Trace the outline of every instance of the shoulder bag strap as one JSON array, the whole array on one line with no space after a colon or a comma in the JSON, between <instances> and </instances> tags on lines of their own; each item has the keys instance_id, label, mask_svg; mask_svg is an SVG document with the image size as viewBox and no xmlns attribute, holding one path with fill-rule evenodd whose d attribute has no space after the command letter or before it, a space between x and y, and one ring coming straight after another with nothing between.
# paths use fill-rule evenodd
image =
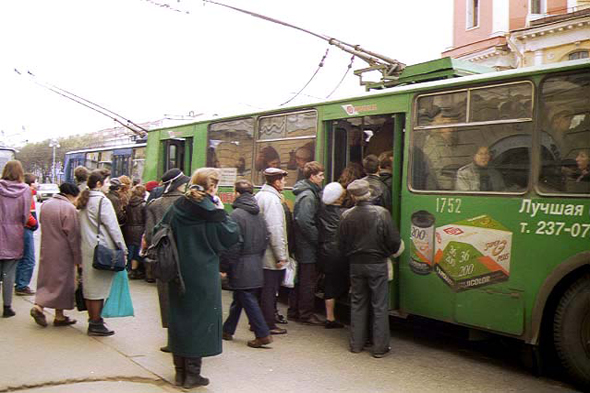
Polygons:
<instances>
[{"instance_id":1,"label":"shoulder bag strap","mask_svg":"<svg viewBox=\"0 0 590 393\"><path fill-rule=\"evenodd\" d=\"M97 243L99 242L99 238L101 222L101 217L102 201L104 198L105 197L101 197L99 201L99 205L97 221L98 222L97 231Z\"/></svg>"}]
</instances>

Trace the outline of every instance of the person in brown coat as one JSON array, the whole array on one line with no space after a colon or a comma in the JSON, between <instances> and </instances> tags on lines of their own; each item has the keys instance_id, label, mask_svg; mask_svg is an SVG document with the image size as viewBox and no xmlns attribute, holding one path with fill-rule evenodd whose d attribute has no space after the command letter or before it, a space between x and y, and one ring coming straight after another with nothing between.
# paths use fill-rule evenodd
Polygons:
<instances>
[{"instance_id":1,"label":"person in brown coat","mask_svg":"<svg viewBox=\"0 0 590 393\"><path fill-rule=\"evenodd\" d=\"M145 277L140 251L142 236L144 232L146 215L145 208L145 196L146 190L144 186L140 185L135 185L132 190L130 199L126 209L126 221L124 226L122 227L123 235L129 251L128 258L129 279L140 279Z\"/></svg>"},{"instance_id":2,"label":"person in brown coat","mask_svg":"<svg viewBox=\"0 0 590 393\"><path fill-rule=\"evenodd\" d=\"M55 308L54 326L66 326L76 323L76 320L64 315L64 310L70 310L74 308L75 277L75 266L81 264L81 236L77 210L74 205L75 200L79 193L78 187L71 183L64 183L60 185L60 193L43 204L40 219L42 227L40 257L35 304L30 312L35 322L44 327L48 325L43 311L44 307Z\"/></svg>"},{"instance_id":3,"label":"person in brown coat","mask_svg":"<svg viewBox=\"0 0 590 393\"><path fill-rule=\"evenodd\" d=\"M154 227L160 222L166 212L174 203L178 199L184 196L184 192L190 179L179 169L175 168L169 170L163 175L162 180L164 187L164 194L160 197L149 202L146 208L146 216L145 233L146 249L151 244ZM157 287L160 309L162 328L168 328L169 299L168 290L168 284L157 280ZM169 352L168 345L159 349L164 352Z\"/></svg>"}]
</instances>

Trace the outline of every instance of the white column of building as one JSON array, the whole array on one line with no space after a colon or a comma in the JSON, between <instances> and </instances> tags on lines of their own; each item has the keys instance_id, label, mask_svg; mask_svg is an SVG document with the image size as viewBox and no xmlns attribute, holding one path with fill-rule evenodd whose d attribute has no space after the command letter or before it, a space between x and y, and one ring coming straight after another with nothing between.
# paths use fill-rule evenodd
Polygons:
<instances>
[{"instance_id":1,"label":"white column of building","mask_svg":"<svg viewBox=\"0 0 590 393\"><path fill-rule=\"evenodd\" d=\"M494 0L493 3L492 31L492 36L503 35L509 31L509 0Z\"/></svg>"},{"instance_id":2,"label":"white column of building","mask_svg":"<svg viewBox=\"0 0 590 393\"><path fill-rule=\"evenodd\" d=\"M541 49L534 51L534 65L541 65L545 62L543 60L544 58L544 51Z\"/></svg>"},{"instance_id":3,"label":"white column of building","mask_svg":"<svg viewBox=\"0 0 590 393\"><path fill-rule=\"evenodd\" d=\"M567 6L568 10L566 11L571 12L576 11L575 7L577 6L577 0L567 0Z\"/></svg>"}]
</instances>

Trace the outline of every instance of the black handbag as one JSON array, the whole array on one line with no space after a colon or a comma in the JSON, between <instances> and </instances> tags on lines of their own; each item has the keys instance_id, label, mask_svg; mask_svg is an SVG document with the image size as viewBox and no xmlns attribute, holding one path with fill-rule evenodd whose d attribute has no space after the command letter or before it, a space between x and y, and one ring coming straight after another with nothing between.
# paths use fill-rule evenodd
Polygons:
<instances>
[{"instance_id":1,"label":"black handbag","mask_svg":"<svg viewBox=\"0 0 590 393\"><path fill-rule=\"evenodd\" d=\"M78 311L86 311L87 309L83 293L82 274L81 268L77 267L77 287L75 291L75 304Z\"/></svg>"},{"instance_id":2,"label":"black handbag","mask_svg":"<svg viewBox=\"0 0 590 393\"><path fill-rule=\"evenodd\" d=\"M125 269L126 262L125 251L120 249L111 249L101 244L99 238L101 222L101 211L103 198L99 201L97 236L97 244L94 250L93 261L92 267L98 270L105 270L117 272Z\"/></svg>"}]
</instances>

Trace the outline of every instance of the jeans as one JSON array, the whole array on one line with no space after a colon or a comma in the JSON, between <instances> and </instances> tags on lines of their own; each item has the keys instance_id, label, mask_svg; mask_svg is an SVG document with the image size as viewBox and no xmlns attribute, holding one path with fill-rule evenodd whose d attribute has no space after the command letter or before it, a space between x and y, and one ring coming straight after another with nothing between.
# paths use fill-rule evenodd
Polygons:
<instances>
[{"instance_id":1,"label":"jeans","mask_svg":"<svg viewBox=\"0 0 590 393\"><path fill-rule=\"evenodd\" d=\"M361 351L366 341L369 328L372 328L373 338L373 353L384 353L388 351L390 339L388 305L388 272L387 263L368 264L350 264L351 286L351 309L350 346L352 351ZM369 326L369 310L373 310L373 319L372 326Z\"/></svg>"},{"instance_id":2,"label":"jeans","mask_svg":"<svg viewBox=\"0 0 590 393\"><path fill-rule=\"evenodd\" d=\"M245 289L241 290L234 290L233 295L233 300L230 307L229 315L223 325L223 332L232 335L234 334L239 320L242 309L246 312L249 322L255 334L256 338L261 338L269 335L269 329L262 314L262 312L258 303L257 295L258 289Z\"/></svg>"},{"instance_id":3,"label":"jeans","mask_svg":"<svg viewBox=\"0 0 590 393\"><path fill-rule=\"evenodd\" d=\"M3 303L5 307L10 307L12 303L14 281L15 279L15 273L18 260L0 260L0 279L2 282L2 291Z\"/></svg>"},{"instance_id":4,"label":"jeans","mask_svg":"<svg viewBox=\"0 0 590 393\"><path fill-rule=\"evenodd\" d=\"M24 233L24 244L23 257L18 262L16 270L16 274L15 285L17 290L22 290L29 286L31 280L35 265L34 235L34 232L25 228Z\"/></svg>"}]
</instances>

